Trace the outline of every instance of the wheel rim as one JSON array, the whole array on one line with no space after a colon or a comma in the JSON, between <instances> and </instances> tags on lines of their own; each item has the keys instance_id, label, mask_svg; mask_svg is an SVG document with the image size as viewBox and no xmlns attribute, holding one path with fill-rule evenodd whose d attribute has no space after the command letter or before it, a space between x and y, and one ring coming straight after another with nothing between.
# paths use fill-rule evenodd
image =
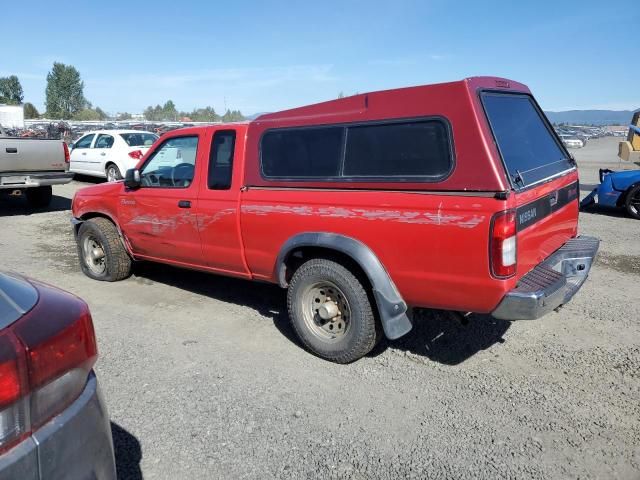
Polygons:
<instances>
[{"instance_id":1,"label":"wheel rim","mask_svg":"<svg viewBox=\"0 0 640 480\"><path fill-rule=\"evenodd\" d=\"M114 182L118 180L118 177L114 166L107 168L107 180L110 182Z\"/></svg>"},{"instance_id":2,"label":"wheel rim","mask_svg":"<svg viewBox=\"0 0 640 480\"><path fill-rule=\"evenodd\" d=\"M93 235L87 235L84 239L82 244L84 261L85 263L92 273L99 275L104 274L106 270L105 254L104 249L100 242Z\"/></svg>"},{"instance_id":3,"label":"wheel rim","mask_svg":"<svg viewBox=\"0 0 640 480\"><path fill-rule=\"evenodd\" d=\"M302 295L302 306L304 321L309 330L320 339L330 342L336 342L342 339L350 329L351 312L348 300L342 291L334 283L327 281L314 283L306 288Z\"/></svg>"},{"instance_id":4,"label":"wheel rim","mask_svg":"<svg viewBox=\"0 0 640 480\"><path fill-rule=\"evenodd\" d=\"M640 189L630 200L629 204L629 208L633 214L638 215L640 211Z\"/></svg>"}]
</instances>

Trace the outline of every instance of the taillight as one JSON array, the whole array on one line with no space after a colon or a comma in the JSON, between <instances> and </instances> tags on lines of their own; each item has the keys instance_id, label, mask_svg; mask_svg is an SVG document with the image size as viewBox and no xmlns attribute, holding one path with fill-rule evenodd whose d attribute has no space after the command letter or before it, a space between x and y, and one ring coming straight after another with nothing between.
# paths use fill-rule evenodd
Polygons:
<instances>
[{"instance_id":1,"label":"taillight","mask_svg":"<svg viewBox=\"0 0 640 480\"><path fill-rule=\"evenodd\" d=\"M63 143L63 147L64 153L65 163L70 163L70 152L68 146L65 142L61 142Z\"/></svg>"},{"instance_id":2,"label":"taillight","mask_svg":"<svg viewBox=\"0 0 640 480\"><path fill-rule=\"evenodd\" d=\"M128 153L129 156L134 159L139 160L144 156L144 153L140 150L135 150Z\"/></svg>"},{"instance_id":3,"label":"taillight","mask_svg":"<svg viewBox=\"0 0 640 480\"><path fill-rule=\"evenodd\" d=\"M495 277L504 278L510 277L516 274L517 253L516 230L516 213L514 209L497 213L493 218L491 223L490 244L490 260L491 272Z\"/></svg>"},{"instance_id":4,"label":"taillight","mask_svg":"<svg viewBox=\"0 0 640 480\"><path fill-rule=\"evenodd\" d=\"M40 299L35 307L0 336L0 452L9 448L22 439L33 430L44 424L67 407L82 393L97 356L97 348L91 316L85 303L68 293L37 283Z\"/></svg>"},{"instance_id":5,"label":"taillight","mask_svg":"<svg viewBox=\"0 0 640 480\"><path fill-rule=\"evenodd\" d=\"M30 427L27 403L25 397L28 393L27 371L24 350L10 330L0 336L0 454L23 439L30 432Z\"/></svg>"}]
</instances>

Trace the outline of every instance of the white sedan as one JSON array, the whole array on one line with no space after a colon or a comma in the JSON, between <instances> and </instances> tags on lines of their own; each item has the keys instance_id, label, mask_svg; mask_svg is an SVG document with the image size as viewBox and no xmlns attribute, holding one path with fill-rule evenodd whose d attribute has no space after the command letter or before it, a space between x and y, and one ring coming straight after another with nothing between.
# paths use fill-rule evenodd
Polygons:
<instances>
[{"instance_id":1,"label":"white sedan","mask_svg":"<svg viewBox=\"0 0 640 480\"><path fill-rule=\"evenodd\" d=\"M136 166L138 162L158 138L155 134L147 132L134 130L103 130L99 131L88 132L71 145L70 166L70 172L86 175L106 178L111 182L121 179L127 170Z\"/></svg>"},{"instance_id":2,"label":"white sedan","mask_svg":"<svg viewBox=\"0 0 640 480\"><path fill-rule=\"evenodd\" d=\"M582 148L585 144L582 140L577 137L571 135L563 134L559 134L559 136L562 141L567 148Z\"/></svg>"}]
</instances>

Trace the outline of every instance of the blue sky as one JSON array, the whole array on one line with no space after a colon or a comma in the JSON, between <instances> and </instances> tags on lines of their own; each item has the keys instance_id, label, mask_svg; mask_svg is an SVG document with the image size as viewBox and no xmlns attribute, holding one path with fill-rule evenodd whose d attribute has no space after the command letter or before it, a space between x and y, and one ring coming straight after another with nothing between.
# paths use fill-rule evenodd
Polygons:
<instances>
[{"instance_id":1,"label":"blue sky","mask_svg":"<svg viewBox=\"0 0 640 480\"><path fill-rule=\"evenodd\" d=\"M219 112L226 106L247 114L282 109L334 98L342 91L346 94L452 80L479 75L504 76L528 84L545 110L601 108L606 109L631 109L640 108L640 64L637 57L640 10L632 2L574 1L474 1L418 0L268 1L167 1L31 2L5 2L2 8L3 51L0 57L0 76L18 74L25 91L25 99L43 110L46 75L54 60L77 66L85 83L85 97L108 112L141 112L146 106L172 99L181 111L211 104Z\"/></svg>"}]
</instances>

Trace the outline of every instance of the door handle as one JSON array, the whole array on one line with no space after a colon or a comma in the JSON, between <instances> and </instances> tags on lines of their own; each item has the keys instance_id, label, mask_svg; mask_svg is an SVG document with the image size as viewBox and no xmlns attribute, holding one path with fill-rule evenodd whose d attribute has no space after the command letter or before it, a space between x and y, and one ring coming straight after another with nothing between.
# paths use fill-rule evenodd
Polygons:
<instances>
[{"instance_id":1,"label":"door handle","mask_svg":"<svg viewBox=\"0 0 640 480\"><path fill-rule=\"evenodd\" d=\"M104 156L107 154L103 152L99 155Z\"/></svg>"},{"instance_id":2,"label":"door handle","mask_svg":"<svg viewBox=\"0 0 640 480\"><path fill-rule=\"evenodd\" d=\"M6 153L18 154L17 153L18 151L16 147L7 147L6 149Z\"/></svg>"},{"instance_id":3,"label":"door handle","mask_svg":"<svg viewBox=\"0 0 640 480\"><path fill-rule=\"evenodd\" d=\"M178 203L178 207L181 208L191 208L191 202L188 200L180 200Z\"/></svg>"},{"instance_id":4,"label":"door handle","mask_svg":"<svg viewBox=\"0 0 640 480\"><path fill-rule=\"evenodd\" d=\"M82 155L86 155L86 152L82 152Z\"/></svg>"}]
</instances>

